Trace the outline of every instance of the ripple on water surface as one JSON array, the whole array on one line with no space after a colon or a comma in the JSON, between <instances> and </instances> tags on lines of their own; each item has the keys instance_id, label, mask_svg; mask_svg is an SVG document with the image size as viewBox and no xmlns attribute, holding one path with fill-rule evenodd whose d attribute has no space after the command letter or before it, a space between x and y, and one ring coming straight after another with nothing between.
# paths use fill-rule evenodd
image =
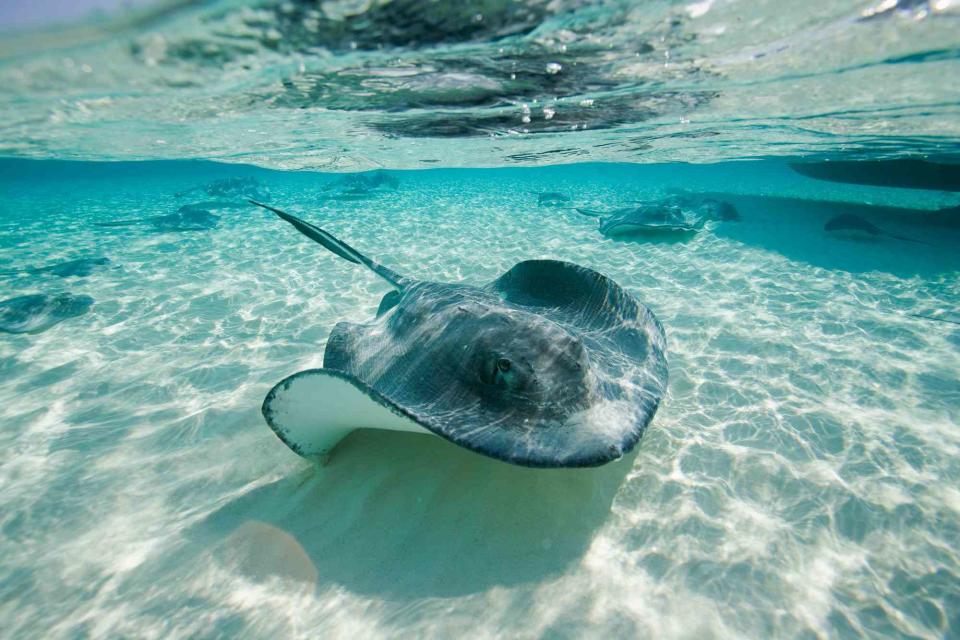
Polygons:
<instances>
[{"instance_id":1,"label":"ripple on water surface","mask_svg":"<svg viewBox=\"0 0 960 640\"><path fill-rule=\"evenodd\" d=\"M870 157L955 155L960 129L956 84L941 80L958 76L957 3L953 0L809 0L803 3L703 1L689 3L557 0L435 2L330 0L215 0L199 3L168 0L143 15L51 32L5 33L0 49L0 155L91 160L213 158L272 167L349 171L383 167L544 165L562 162L708 162L759 156L845 153Z\"/></svg>"}]
</instances>

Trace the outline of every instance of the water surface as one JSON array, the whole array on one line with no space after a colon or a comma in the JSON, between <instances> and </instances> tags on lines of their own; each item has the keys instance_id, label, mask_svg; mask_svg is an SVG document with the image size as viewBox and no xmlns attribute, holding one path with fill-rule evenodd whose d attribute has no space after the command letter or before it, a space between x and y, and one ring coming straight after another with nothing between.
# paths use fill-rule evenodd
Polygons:
<instances>
[{"instance_id":1,"label":"water surface","mask_svg":"<svg viewBox=\"0 0 960 640\"><path fill-rule=\"evenodd\" d=\"M424 3L408 0L169 0L74 24L15 33L0 25L0 301L36 294L95 302L31 334L0 333L0 630L12 637L452 637L608 638L953 637L960 634L960 179L960 6L955 0L765 1L488 0ZM618 462L592 470L530 470L474 455L437 438L372 430L350 436L324 469L292 454L265 425L258 408L271 385L298 370L319 366L333 324L368 320L386 289L376 278L314 245L271 215L244 202L245 193L320 224L402 274L442 281L485 284L521 260L553 257L606 273L648 305L667 328L669 392L638 448ZM731 203L741 216L671 240L610 240L574 208L610 210L673 197L679 191ZM861 217L881 234L853 239L823 230L838 215ZM337 182L371 170L386 170L371 191Z\"/></svg>"}]
</instances>

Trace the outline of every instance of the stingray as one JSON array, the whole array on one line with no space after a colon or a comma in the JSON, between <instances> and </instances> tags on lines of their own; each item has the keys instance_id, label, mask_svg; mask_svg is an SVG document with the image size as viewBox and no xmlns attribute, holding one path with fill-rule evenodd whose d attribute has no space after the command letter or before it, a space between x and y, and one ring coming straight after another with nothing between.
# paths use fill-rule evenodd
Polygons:
<instances>
[{"instance_id":1,"label":"stingray","mask_svg":"<svg viewBox=\"0 0 960 640\"><path fill-rule=\"evenodd\" d=\"M394 190L399 187L399 179L384 171L377 171L367 174L356 174L344 176L325 187L324 191L338 190L347 196L340 199L359 199L365 194L371 198L373 192L379 189L387 189Z\"/></svg>"},{"instance_id":2,"label":"stingray","mask_svg":"<svg viewBox=\"0 0 960 640\"><path fill-rule=\"evenodd\" d=\"M741 220L739 212L733 205L728 202L709 197L704 197L700 194L688 192L684 190L676 190L658 203L669 207L677 207L691 212L701 217L706 221L711 220L722 222L737 222ZM648 199L636 202L652 204Z\"/></svg>"},{"instance_id":3,"label":"stingray","mask_svg":"<svg viewBox=\"0 0 960 640\"><path fill-rule=\"evenodd\" d=\"M25 269L19 269L7 270L1 273L6 275L24 272L35 275L50 274L65 278L68 277L85 277L90 275L97 267L109 264L110 260L104 256L97 258L84 258L66 261L40 267L29 267Z\"/></svg>"},{"instance_id":4,"label":"stingray","mask_svg":"<svg viewBox=\"0 0 960 640\"><path fill-rule=\"evenodd\" d=\"M221 216L212 213L204 207L196 205L182 205L176 213L131 220L124 220L106 223L98 223L94 226L105 227L116 227L149 224L158 232L173 232L206 230L214 228L218 225Z\"/></svg>"},{"instance_id":5,"label":"stingray","mask_svg":"<svg viewBox=\"0 0 960 640\"><path fill-rule=\"evenodd\" d=\"M339 322L332 330L325 348L322 368L300 371L283 380L268 393L261 409L268 425L293 451L307 458L324 460L343 437L361 427L432 433L468 449L513 464L534 467L594 467L621 457L635 446L655 414L668 383L664 330L652 312L616 283L591 269L557 260L529 260L518 263L494 281L482 286L417 280L399 274L365 256L322 229L275 208L260 204L341 258L368 268L394 288L380 300L376 317L364 323Z\"/></svg>"},{"instance_id":6,"label":"stingray","mask_svg":"<svg viewBox=\"0 0 960 640\"><path fill-rule=\"evenodd\" d=\"M599 230L602 235L612 238L635 236L677 235L694 233L704 226L705 220L702 216L691 210L673 205L656 204L618 209L606 212L580 208L576 210L583 215L599 218Z\"/></svg>"},{"instance_id":7,"label":"stingray","mask_svg":"<svg viewBox=\"0 0 960 640\"><path fill-rule=\"evenodd\" d=\"M834 233L841 237L852 239L874 239L882 237L888 237L904 241L922 244L929 244L915 239L886 232L867 220L859 216L851 214L841 214L830 219L824 226L824 230Z\"/></svg>"},{"instance_id":8,"label":"stingray","mask_svg":"<svg viewBox=\"0 0 960 640\"><path fill-rule=\"evenodd\" d=\"M553 192L544 192L538 194L538 204L542 206L561 206L569 203L570 199L569 197L561 193Z\"/></svg>"},{"instance_id":9,"label":"stingray","mask_svg":"<svg viewBox=\"0 0 960 640\"><path fill-rule=\"evenodd\" d=\"M212 197L234 199L245 201L251 198L262 201L269 200L269 190L256 179L251 177L243 178L229 178L216 180L201 186L195 187L176 194L175 197L180 198L195 193L200 192Z\"/></svg>"},{"instance_id":10,"label":"stingray","mask_svg":"<svg viewBox=\"0 0 960 640\"><path fill-rule=\"evenodd\" d=\"M24 333L40 333L67 319L85 314L95 301L90 296L66 294L51 295L43 294L31 294L0 301L0 332L19 334Z\"/></svg>"},{"instance_id":11,"label":"stingray","mask_svg":"<svg viewBox=\"0 0 960 640\"><path fill-rule=\"evenodd\" d=\"M209 212L222 211L233 211L250 209L249 202L245 199L241 201L235 200L217 200L201 201L184 205L181 209L187 208L197 210L205 210Z\"/></svg>"},{"instance_id":12,"label":"stingray","mask_svg":"<svg viewBox=\"0 0 960 640\"><path fill-rule=\"evenodd\" d=\"M701 213L705 218L725 222L739 222L741 217L737 209L730 203L710 198L699 201L698 207Z\"/></svg>"},{"instance_id":13,"label":"stingray","mask_svg":"<svg viewBox=\"0 0 960 640\"><path fill-rule=\"evenodd\" d=\"M361 187L357 187L339 192L329 197L335 200L345 201L366 200L372 199L378 197L382 192Z\"/></svg>"}]
</instances>

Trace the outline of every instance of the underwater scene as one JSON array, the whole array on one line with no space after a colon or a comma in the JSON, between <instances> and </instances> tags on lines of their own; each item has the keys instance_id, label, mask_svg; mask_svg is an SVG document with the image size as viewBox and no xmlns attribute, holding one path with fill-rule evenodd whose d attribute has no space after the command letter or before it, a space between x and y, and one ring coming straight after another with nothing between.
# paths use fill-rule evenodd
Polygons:
<instances>
[{"instance_id":1,"label":"underwater scene","mask_svg":"<svg viewBox=\"0 0 960 640\"><path fill-rule=\"evenodd\" d=\"M960 4L950 0L841 2L382 0L61 3L0 6L0 638L951 638L960 635L960 79Z\"/></svg>"}]
</instances>

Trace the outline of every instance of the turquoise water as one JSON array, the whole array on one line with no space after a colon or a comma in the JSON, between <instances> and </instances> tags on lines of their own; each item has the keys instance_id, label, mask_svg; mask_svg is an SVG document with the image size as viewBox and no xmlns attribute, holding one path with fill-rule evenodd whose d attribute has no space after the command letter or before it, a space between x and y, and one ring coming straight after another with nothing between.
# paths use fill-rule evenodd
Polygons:
<instances>
[{"instance_id":1,"label":"turquoise water","mask_svg":"<svg viewBox=\"0 0 960 640\"><path fill-rule=\"evenodd\" d=\"M93 296L92 310L40 334L5 336L1 342L3 625L14 635L300 635L450 635L469 623L481 635L701 636L890 635L937 637L957 629L960 515L958 436L960 328L910 316L958 309L958 227L926 224L922 208L902 221L904 190L871 190L899 205L876 223L932 246L890 239L858 243L824 234L823 223L868 188L810 181L775 163L692 166L582 165L558 168L397 172L398 189L357 201L327 199L336 175L233 168L209 163L106 165L7 162L0 232L5 267L47 264L68 258L102 256L112 261L84 278L23 274L3 278L0 298L43 291ZM175 233L95 224L168 213L184 200L173 195L218 177L254 175L274 201L329 229L403 274L444 281L485 283L523 258L548 257L575 261L606 273L647 303L667 328L671 380L666 400L634 455L596 470L526 470L472 454L439 439L393 432L357 432L322 470L296 457L265 427L258 408L268 388L291 372L320 365L326 336L337 320L369 318L387 287L378 279L330 255L256 207L226 209L212 230ZM614 241L598 235L595 222L568 209L538 206L537 192L569 193L573 204L610 207L693 183L708 189L756 181L782 195L725 195L742 214L739 222L714 223L684 243ZM935 209L957 201L956 195L931 192L917 203ZM827 192L834 201L811 203L801 198Z\"/></svg>"},{"instance_id":2,"label":"turquoise water","mask_svg":"<svg viewBox=\"0 0 960 640\"><path fill-rule=\"evenodd\" d=\"M960 125L958 9L954 1L849 2L472 2L423 6L407 2L175 2L52 31L2 34L0 49L0 325L0 344L0 637L324 637L717 638L870 637L940 638L960 635L960 201L956 165ZM322 468L295 455L268 428L259 409L270 387L296 371L320 366L332 326L372 318L388 285L312 243L276 217L245 202L250 194L321 226L399 273L427 280L484 285L523 259L572 261L607 275L647 305L665 326L670 376L666 397L638 446L621 460L593 469L527 469L472 453L439 438L371 429L352 433ZM715 199L735 207L739 220L709 219L693 234L607 238L578 208L606 211L680 199ZM4 301L32 295L74 302L13 313ZM825 230L837 216L856 216L876 233ZM821 181L790 168L798 160L838 175ZM379 186L357 190L356 170Z\"/></svg>"}]
</instances>

